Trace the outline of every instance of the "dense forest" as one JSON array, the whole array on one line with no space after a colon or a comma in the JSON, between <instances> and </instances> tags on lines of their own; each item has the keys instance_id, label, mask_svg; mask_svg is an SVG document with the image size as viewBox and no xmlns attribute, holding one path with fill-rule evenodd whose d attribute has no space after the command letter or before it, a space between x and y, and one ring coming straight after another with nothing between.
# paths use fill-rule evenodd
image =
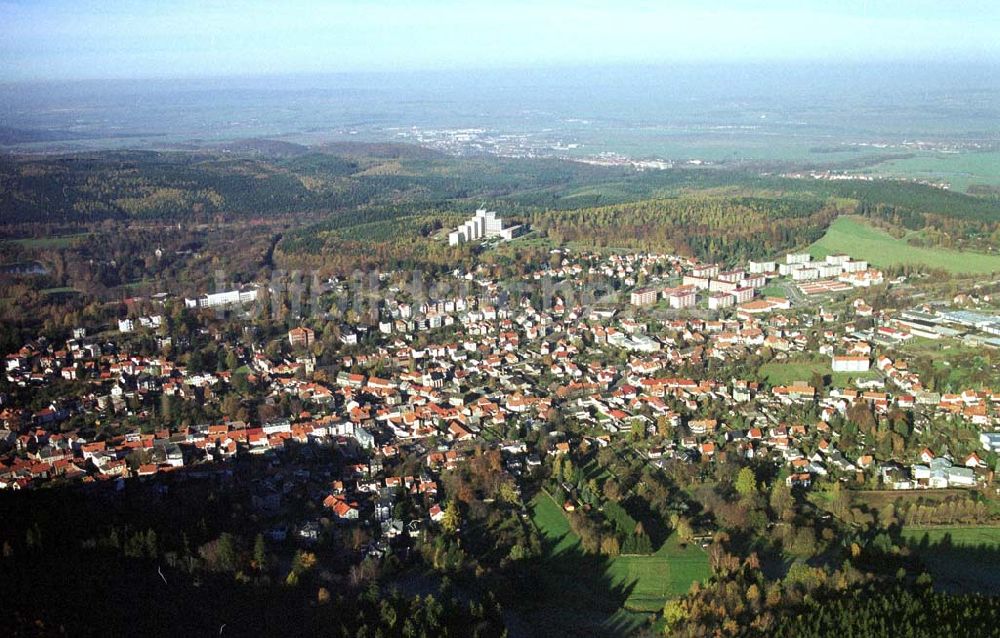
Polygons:
<instances>
[{"instance_id":1,"label":"dense forest","mask_svg":"<svg viewBox=\"0 0 1000 638\"><path fill-rule=\"evenodd\" d=\"M129 151L55 157L4 158L0 163L0 209L3 223L75 223L114 219L139 219L169 221L212 220L219 214L251 217L310 212L333 212L347 210L369 203L423 205L434 201L503 198L515 192L602 179L619 173L575 163L538 161L518 162L508 160L394 159L313 154L298 157L269 159L254 155L241 157L207 153L165 153Z\"/></svg>"},{"instance_id":2,"label":"dense forest","mask_svg":"<svg viewBox=\"0 0 1000 638\"><path fill-rule=\"evenodd\" d=\"M836 215L848 211L831 202L789 198L775 199L740 197L688 197L654 200L568 212L535 214L531 219L532 226L543 232L557 244L572 242L694 255L702 259L733 261L767 257L788 249L807 244L819 238Z\"/></svg>"},{"instance_id":3,"label":"dense forest","mask_svg":"<svg viewBox=\"0 0 1000 638\"><path fill-rule=\"evenodd\" d=\"M1000 622L1000 602L997 598L974 595L956 596L937 593L928 588L906 589L892 584L886 586L857 588L848 592L825 598L808 600L799 607L790 610L780 617L773 631L763 635L803 638L819 638L833 635L877 637L906 636L919 638L949 635L975 634L979 631L994 632Z\"/></svg>"},{"instance_id":4,"label":"dense forest","mask_svg":"<svg viewBox=\"0 0 1000 638\"><path fill-rule=\"evenodd\" d=\"M3 224L24 222L79 223L105 219L208 220L219 214L249 217L351 210L371 204L423 208L444 202L461 203L467 208L483 202L509 214L588 208L702 192L736 197L757 196L814 201L850 200L867 209L878 205L889 206L896 215L935 215L989 223L1000 221L1000 208L995 197L972 197L920 184L890 181L835 181L787 179L740 170L701 167L644 172L556 160L533 160L448 158L413 147L388 145L331 145L294 154L250 152L160 152L112 151L60 156L7 156L0 159L0 208Z\"/></svg>"}]
</instances>

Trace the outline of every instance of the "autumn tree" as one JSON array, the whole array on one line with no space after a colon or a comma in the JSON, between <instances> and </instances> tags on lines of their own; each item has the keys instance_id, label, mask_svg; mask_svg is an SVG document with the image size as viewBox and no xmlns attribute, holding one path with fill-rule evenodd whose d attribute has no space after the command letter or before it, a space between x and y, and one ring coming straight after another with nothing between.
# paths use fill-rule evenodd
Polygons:
<instances>
[{"instance_id":1,"label":"autumn tree","mask_svg":"<svg viewBox=\"0 0 1000 638\"><path fill-rule=\"evenodd\" d=\"M447 534L456 534L461 524L461 514L456 500L451 499L446 507L441 522L442 528Z\"/></svg>"},{"instance_id":2,"label":"autumn tree","mask_svg":"<svg viewBox=\"0 0 1000 638\"><path fill-rule=\"evenodd\" d=\"M743 498L749 498L755 495L757 491L756 478L753 471L749 468L745 467L740 469L735 482L735 488L738 494Z\"/></svg>"}]
</instances>

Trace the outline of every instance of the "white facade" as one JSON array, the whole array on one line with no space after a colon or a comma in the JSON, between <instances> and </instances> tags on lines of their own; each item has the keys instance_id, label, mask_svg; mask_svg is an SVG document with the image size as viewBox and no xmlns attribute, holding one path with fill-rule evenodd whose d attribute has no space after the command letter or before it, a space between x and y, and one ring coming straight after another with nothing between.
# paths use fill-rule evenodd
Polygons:
<instances>
[{"instance_id":1,"label":"white facade","mask_svg":"<svg viewBox=\"0 0 1000 638\"><path fill-rule=\"evenodd\" d=\"M819 271L815 268L803 267L805 268L799 268L791 271L791 276L794 281L801 281L812 280L819 277Z\"/></svg>"},{"instance_id":2,"label":"white facade","mask_svg":"<svg viewBox=\"0 0 1000 638\"><path fill-rule=\"evenodd\" d=\"M714 264L702 264L692 268L691 274L697 277L702 277L709 278L716 277L719 273L719 266Z\"/></svg>"},{"instance_id":3,"label":"white facade","mask_svg":"<svg viewBox=\"0 0 1000 638\"><path fill-rule=\"evenodd\" d=\"M709 283L709 291L714 292L731 292L738 288L738 283L731 281L726 281L719 279L712 279Z\"/></svg>"},{"instance_id":4,"label":"white facade","mask_svg":"<svg viewBox=\"0 0 1000 638\"><path fill-rule=\"evenodd\" d=\"M735 299L734 295L725 293L714 293L708 296L708 304L709 308L714 310L732 306L735 304Z\"/></svg>"},{"instance_id":5,"label":"white facade","mask_svg":"<svg viewBox=\"0 0 1000 638\"><path fill-rule=\"evenodd\" d=\"M734 298L736 303L743 303L751 300L754 296L754 288L750 287L740 287L730 291L730 295Z\"/></svg>"},{"instance_id":6,"label":"white facade","mask_svg":"<svg viewBox=\"0 0 1000 638\"><path fill-rule=\"evenodd\" d=\"M504 227L502 218L498 217L496 212L483 209L478 209L473 217L469 219L448 235L449 245L455 246L468 241L474 241L486 238L499 238L509 240L519 235L522 229L520 225L507 228Z\"/></svg>"},{"instance_id":7,"label":"white facade","mask_svg":"<svg viewBox=\"0 0 1000 638\"><path fill-rule=\"evenodd\" d=\"M870 367L870 361L867 357L855 356L834 356L832 359L832 370L835 372L867 372Z\"/></svg>"},{"instance_id":8,"label":"white facade","mask_svg":"<svg viewBox=\"0 0 1000 638\"><path fill-rule=\"evenodd\" d=\"M693 286L700 290L705 290L709 288L710 282L710 278L691 275L683 275L682 284L686 286Z\"/></svg>"},{"instance_id":9,"label":"white facade","mask_svg":"<svg viewBox=\"0 0 1000 638\"><path fill-rule=\"evenodd\" d=\"M515 225L510 227L504 228L499 231L499 236L503 239L509 241L520 235L523 231L524 227L521 225Z\"/></svg>"},{"instance_id":10,"label":"white facade","mask_svg":"<svg viewBox=\"0 0 1000 638\"><path fill-rule=\"evenodd\" d=\"M774 261L765 261L761 262L753 261L748 261L748 269L750 273L757 274L769 272L773 272L776 268L776 265Z\"/></svg>"},{"instance_id":11,"label":"white facade","mask_svg":"<svg viewBox=\"0 0 1000 638\"><path fill-rule=\"evenodd\" d=\"M817 264L816 269L820 278L827 278L836 277L841 274L842 268L840 264Z\"/></svg>"},{"instance_id":12,"label":"white facade","mask_svg":"<svg viewBox=\"0 0 1000 638\"><path fill-rule=\"evenodd\" d=\"M696 304L697 297L695 292L692 288L691 290L673 290L665 293L671 308L678 309L692 307Z\"/></svg>"},{"instance_id":13,"label":"white facade","mask_svg":"<svg viewBox=\"0 0 1000 638\"><path fill-rule=\"evenodd\" d=\"M251 302L257 299L258 292L256 288L248 288L250 289L225 291L216 293L207 294L197 298L185 298L185 306L189 308L209 308L243 304Z\"/></svg>"}]
</instances>

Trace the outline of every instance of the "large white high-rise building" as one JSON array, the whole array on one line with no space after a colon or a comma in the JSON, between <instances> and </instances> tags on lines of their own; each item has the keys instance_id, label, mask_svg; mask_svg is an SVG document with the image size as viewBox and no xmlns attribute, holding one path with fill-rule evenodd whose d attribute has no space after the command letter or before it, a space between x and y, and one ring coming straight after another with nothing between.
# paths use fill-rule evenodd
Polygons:
<instances>
[{"instance_id":1,"label":"large white high-rise building","mask_svg":"<svg viewBox=\"0 0 1000 638\"><path fill-rule=\"evenodd\" d=\"M456 230L449 233L449 245L453 246L469 241L487 238L499 238L509 240L518 235L521 229L520 225L504 228L502 217L498 217L496 212L483 209L478 209L473 217L462 224Z\"/></svg>"}]
</instances>

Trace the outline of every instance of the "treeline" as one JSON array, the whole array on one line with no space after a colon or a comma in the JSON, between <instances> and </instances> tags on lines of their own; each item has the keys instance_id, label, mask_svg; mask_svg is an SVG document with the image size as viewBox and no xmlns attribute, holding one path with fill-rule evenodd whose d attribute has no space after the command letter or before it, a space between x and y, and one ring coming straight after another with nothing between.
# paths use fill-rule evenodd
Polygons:
<instances>
[{"instance_id":1,"label":"treeline","mask_svg":"<svg viewBox=\"0 0 1000 638\"><path fill-rule=\"evenodd\" d=\"M28 221L81 221L137 217L151 219L203 219L213 214L265 215L295 212L344 210L370 203L397 204L423 204L447 200L472 207L482 203L506 213L525 214L533 211L574 209L685 195L703 190L725 195L822 201L848 199L868 207L886 205L906 215L931 215L994 223L1000 220L1000 206L995 198L979 198L903 181L833 181L788 179L741 170L708 168L640 172L551 159L444 158L421 152L387 154L377 145L356 145L349 148L338 146L284 159L255 154L112 151L42 158L34 157L9 158L0 164L0 208L5 223Z\"/></svg>"},{"instance_id":2,"label":"treeline","mask_svg":"<svg viewBox=\"0 0 1000 638\"><path fill-rule=\"evenodd\" d=\"M943 501L923 503L915 502L906 502L893 506L893 510L881 513L880 520L892 520L887 518L887 514L894 514L896 519L906 525L963 524L985 523L991 521L993 517L990 506L986 503L969 498L950 498Z\"/></svg>"},{"instance_id":3,"label":"treeline","mask_svg":"<svg viewBox=\"0 0 1000 638\"><path fill-rule=\"evenodd\" d=\"M659 199L576 211L537 213L530 217L532 227L544 233L555 243L582 242L592 245L622 247L653 251L668 251L709 260L741 260L764 257L817 240L836 216L847 211L833 202L801 198L768 198L701 196L686 196L674 199Z\"/></svg>"},{"instance_id":4,"label":"treeline","mask_svg":"<svg viewBox=\"0 0 1000 638\"><path fill-rule=\"evenodd\" d=\"M84 221L136 218L181 220L206 219L219 212L288 212L327 205L292 176L281 172L259 160L228 161L197 155L174 153L140 153L123 152L47 159L25 160L9 164L0 171L0 209L4 223Z\"/></svg>"},{"instance_id":5,"label":"treeline","mask_svg":"<svg viewBox=\"0 0 1000 638\"><path fill-rule=\"evenodd\" d=\"M860 201L857 208L858 213L899 239L908 233L905 231L922 231L912 235L906 240L912 245L918 246L939 247L960 250L966 249L992 252L1000 239L1000 224L995 216L977 217L955 216L951 212L939 213L924 213L880 202Z\"/></svg>"},{"instance_id":6,"label":"treeline","mask_svg":"<svg viewBox=\"0 0 1000 638\"><path fill-rule=\"evenodd\" d=\"M43 263L45 271L40 274L9 275L0 277L0 297L12 303L0 304L0 344L5 352L16 350L28 339L42 334L51 338L66 338L71 328L83 326L93 330L109 325L133 309L121 303L124 299L160 292L190 296L216 290L216 272L225 273L223 286L266 279L271 276L268 258L271 246L282 229L281 225L230 224L181 226L107 221L91 225L91 232L61 241L56 237L50 242L5 242L2 246L14 261ZM147 307L144 312L155 314L163 313L163 308Z\"/></svg>"},{"instance_id":7,"label":"treeline","mask_svg":"<svg viewBox=\"0 0 1000 638\"><path fill-rule=\"evenodd\" d=\"M709 550L715 578L704 587L695 583L687 597L666 602L663 617L667 635L682 637L717 636L828 636L837 635L894 638L898 636L938 636L958 633L972 635L992 635L1000 616L1000 597L979 595L954 595L933 591L929 574L906 568L912 567L890 542L880 542L880 535L868 541L858 538L850 543L850 555L837 567L812 565L806 562L794 562L782 578L775 580L764 578L761 561L754 552L745 558L727 552L725 535L718 535Z\"/></svg>"},{"instance_id":8,"label":"treeline","mask_svg":"<svg viewBox=\"0 0 1000 638\"><path fill-rule=\"evenodd\" d=\"M835 635L895 638L901 635L916 638L954 635L994 635L1000 622L1000 598L993 596L965 595L951 595L937 592L925 587L911 589L895 585L883 586L875 585L855 588L835 595L806 599L801 605L781 614L768 636L804 638L817 638Z\"/></svg>"},{"instance_id":9,"label":"treeline","mask_svg":"<svg viewBox=\"0 0 1000 638\"><path fill-rule=\"evenodd\" d=\"M3 223L38 222L83 222L107 219L148 219L177 221L208 220L221 213L242 216L256 216L353 208L381 196L396 197L414 187L412 183L379 177L343 177L332 165L344 165L334 157L300 175L279 163L258 159L235 159L184 153L108 153L78 157L25 160L0 166L0 209ZM441 188L436 182L429 188Z\"/></svg>"},{"instance_id":10,"label":"treeline","mask_svg":"<svg viewBox=\"0 0 1000 638\"><path fill-rule=\"evenodd\" d=\"M443 226L440 222L443 217L453 216L456 223L464 219L444 201L426 203L419 208L420 215L414 215L414 206L405 204L385 205L362 207L351 212L332 215L323 220L290 232L283 238L280 248L284 253L317 255L327 250L327 244L330 239L364 240L370 238L365 236L364 229L380 226L388 226L405 223L407 226L405 235L415 236L426 235Z\"/></svg>"},{"instance_id":11,"label":"treeline","mask_svg":"<svg viewBox=\"0 0 1000 638\"><path fill-rule=\"evenodd\" d=\"M521 516L523 504L516 482L503 468L502 456L498 450L477 449L469 463L441 475L442 483L450 499L445 511L441 534L435 536L433 530L428 532L420 547L426 562L436 568L454 572L464 570L473 574L476 579L488 578L493 579L501 578L503 571L540 556L542 552L541 541L535 528Z\"/></svg>"},{"instance_id":12,"label":"treeline","mask_svg":"<svg viewBox=\"0 0 1000 638\"><path fill-rule=\"evenodd\" d=\"M427 205L436 201L473 199L477 202L500 200L515 193L607 178L608 170L567 162L535 160L485 160L410 158L388 160L359 154L348 157L319 153L285 159L224 156L210 153L150 152L117 151L47 158L14 158L0 163L0 222L83 222L111 219L207 220L220 213L244 216L347 210L369 203Z\"/></svg>"},{"instance_id":13,"label":"treeline","mask_svg":"<svg viewBox=\"0 0 1000 638\"><path fill-rule=\"evenodd\" d=\"M841 196L865 202L870 206L880 202L901 210L974 220L994 222L1000 221L1000 204L994 200L978 198L947 190L926 185L902 181L880 180L876 181L852 181L830 182L837 193Z\"/></svg>"}]
</instances>

